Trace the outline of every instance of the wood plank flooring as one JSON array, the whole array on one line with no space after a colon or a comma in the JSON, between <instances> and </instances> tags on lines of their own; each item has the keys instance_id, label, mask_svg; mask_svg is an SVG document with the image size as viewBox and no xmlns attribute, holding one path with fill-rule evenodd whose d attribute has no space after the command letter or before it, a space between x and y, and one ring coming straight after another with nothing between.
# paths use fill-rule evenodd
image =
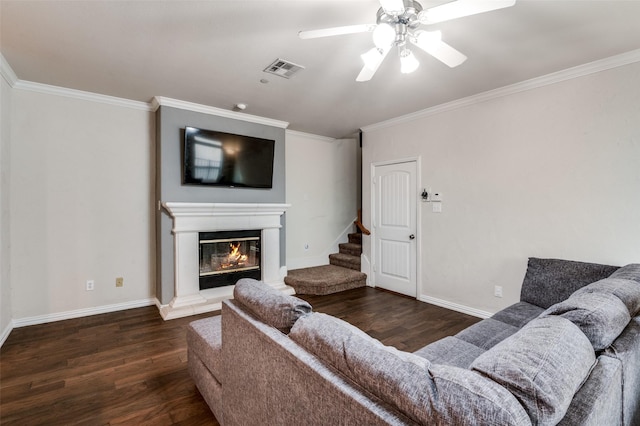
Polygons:
<instances>
[{"instance_id":1,"label":"wood plank flooring","mask_svg":"<svg viewBox=\"0 0 640 426\"><path fill-rule=\"evenodd\" d=\"M0 425L219 425L189 377L186 361L186 325L193 320L212 315L208 314L167 321L161 319L156 306L136 309L14 329L0 350ZM383 342L403 350L414 351L435 340L454 334L479 320L473 317L423 303L410 298L366 287L326 296L300 296L312 304L315 311L329 313L352 323Z\"/></svg>"},{"instance_id":2,"label":"wood plank flooring","mask_svg":"<svg viewBox=\"0 0 640 426\"><path fill-rule=\"evenodd\" d=\"M394 293L369 287L365 287L325 296L303 295L296 296L309 302L313 307L314 311L326 313L342 319L354 325L385 344L409 352L413 352L428 344L447 336L453 335L479 321L481 319L418 301L412 298Z\"/></svg>"}]
</instances>

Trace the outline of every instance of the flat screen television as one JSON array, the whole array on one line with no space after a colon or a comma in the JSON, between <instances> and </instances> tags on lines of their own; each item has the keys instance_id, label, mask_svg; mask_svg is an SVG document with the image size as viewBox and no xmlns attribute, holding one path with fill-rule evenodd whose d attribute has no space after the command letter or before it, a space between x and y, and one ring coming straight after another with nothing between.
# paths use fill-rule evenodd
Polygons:
<instances>
[{"instance_id":1,"label":"flat screen television","mask_svg":"<svg viewBox=\"0 0 640 426\"><path fill-rule=\"evenodd\" d=\"M198 185L255 188L272 188L272 183L274 159L274 140L265 139L191 127L185 127L184 146L183 185Z\"/></svg>"}]
</instances>

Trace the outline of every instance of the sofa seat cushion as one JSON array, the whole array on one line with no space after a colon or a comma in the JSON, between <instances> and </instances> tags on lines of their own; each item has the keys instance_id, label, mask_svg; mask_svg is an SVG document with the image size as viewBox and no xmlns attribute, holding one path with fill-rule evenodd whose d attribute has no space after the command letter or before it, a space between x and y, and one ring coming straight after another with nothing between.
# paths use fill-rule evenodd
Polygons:
<instances>
[{"instance_id":1,"label":"sofa seat cushion","mask_svg":"<svg viewBox=\"0 0 640 426\"><path fill-rule=\"evenodd\" d=\"M263 282L248 278L238 280L234 288L234 299L240 303L261 321L287 334L298 318L311 312L312 308L308 302L293 296L287 295L275 289Z\"/></svg>"},{"instance_id":2,"label":"sofa seat cushion","mask_svg":"<svg viewBox=\"0 0 640 426\"><path fill-rule=\"evenodd\" d=\"M419 356L388 347L341 320L324 314L315 313L299 319L291 330L290 338L369 393L394 406L401 412L419 424L485 424L524 425L531 424L526 412L513 396L504 388L474 372L454 367L434 364Z\"/></svg>"},{"instance_id":3,"label":"sofa seat cushion","mask_svg":"<svg viewBox=\"0 0 640 426\"><path fill-rule=\"evenodd\" d=\"M640 284L640 264L629 264L620 268L611 274L609 278L625 279L632 280Z\"/></svg>"},{"instance_id":4,"label":"sofa seat cushion","mask_svg":"<svg viewBox=\"0 0 640 426\"><path fill-rule=\"evenodd\" d=\"M461 368L468 368L475 359L486 351L485 350L465 341L452 336L447 336L420 349L414 352L415 355L425 358L434 364L439 364L453 366Z\"/></svg>"},{"instance_id":5,"label":"sofa seat cushion","mask_svg":"<svg viewBox=\"0 0 640 426\"><path fill-rule=\"evenodd\" d=\"M471 371L476 371L497 382L511 392L520 402L527 412L533 424L556 424L563 418L576 392L588 376L595 363L595 354L589 341L581 331L570 321L561 317L552 317L534 319L518 332L477 358L471 366Z\"/></svg>"},{"instance_id":6,"label":"sofa seat cushion","mask_svg":"<svg viewBox=\"0 0 640 426\"><path fill-rule=\"evenodd\" d=\"M516 327L521 328L529 322L539 316L545 309L527 302L518 302L498 312L491 317L493 319Z\"/></svg>"},{"instance_id":7,"label":"sofa seat cushion","mask_svg":"<svg viewBox=\"0 0 640 426\"><path fill-rule=\"evenodd\" d=\"M578 289L593 282L609 277L619 267L589 263L556 259L550 259L530 258L522 286L520 300L539 306L545 309L568 298L574 292Z\"/></svg>"},{"instance_id":8,"label":"sofa seat cushion","mask_svg":"<svg viewBox=\"0 0 640 426\"><path fill-rule=\"evenodd\" d=\"M575 292L573 296L584 293L599 293L612 294L621 300L626 307L631 317L636 316L640 311L640 283L629 279L615 278L609 278L595 282L584 287Z\"/></svg>"},{"instance_id":9,"label":"sofa seat cushion","mask_svg":"<svg viewBox=\"0 0 640 426\"><path fill-rule=\"evenodd\" d=\"M458 333L455 337L465 341L483 349L487 350L491 348L501 341L517 332L520 328L489 318L481 321L473 325Z\"/></svg>"},{"instance_id":10,"label":"sofa seat cushion","mask_svg":"<svg viewBox=\"0 0 640 426\"><path fill-rule=\"evenodd\" d=\"M574 323L584 333L591 343L595 351L599 351L608 347L620 334L631 320L628 310L621 300L612 294L604 293L576 293L565 301L552 306L543 313L541 317L553 315L564 317Z\"/></svg>"},{"instance_id":11,"label":"sofa seat cushion","mask_svg":"<svg viewBox=\"0 0 640 426\"><path fill-rule=\"evenodd\" d=\"M222 383L221 375L222 355L222 342L221 319L220 315L194 321L189 324L187 328L187 341L188 351L199 359L217 380L218 382Z\"/></svg>"}]
</instances>

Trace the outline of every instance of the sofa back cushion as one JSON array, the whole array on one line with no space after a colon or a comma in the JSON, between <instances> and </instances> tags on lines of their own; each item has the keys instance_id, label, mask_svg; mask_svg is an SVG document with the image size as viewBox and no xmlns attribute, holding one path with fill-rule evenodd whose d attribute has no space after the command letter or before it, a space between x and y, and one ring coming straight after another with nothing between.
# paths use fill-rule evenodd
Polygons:
<instances>
[{"instance_id":1,"label":"sofa back cushion","mask_svg":"<svg viewBox=\"0 0 640 426\"><path fill-rule=\"evenodd\" d=\"M618 298L626 307L631 317L633 317L640 313L640 283L629 279L617 278L612 277L595 282L584 287L575 292L571 297L585 293L593 293L610 294Z\"/></svg>"},{"instance_id":2,"label":"sofa back cushion","mask_svg":"<svg viewBox=\"0 0 640 426\"><path fill-rule=\"evenodd\" d=\"M499 343L491 349L478 357L471 365L471 370L479 372L509 390L518 400L527 412L533 424L556 424L563 418L576 392L588 376L595 363L595 354L589 341L581 331L571 322L561 317L536 318L513 335Z\"/></svg>"},{"instance_id":3,"label":"sofa back cushion","mask_svg":"<svg viewBox=\"0 0 640 426\"><path fill-rule=\"evenodd\" d=\"M265 323L287 334L291 328L301 316L309 314L312 310L311 305L307 302L296 297L287 295L275 289L263 282L248 278L238 280L234 289L234 299L260 320Z\"/></svg>"},{"instance_id":4,"label":"sofa back cushion","mask_svg":"<svg viewBox=\"0 0 640 426\"><path fill-rule=\"evenodd\" d=\"M618 267L598 264L556 259L529 258L527 270L523 281L520 300L545 308L545 309L568 298L576 290L588 284L606 278L618 269Z\"/></svg>"},{"instance_id":5,"label":"sofa back cushion","mask_svg":"<svg viewBox=\"0 0 640 426\"><path fill-rule=\"evenodd\" d=\"M368 392L397 408L401 412L419 424L490 424L523 425L530 424L530 420L522 407L507 390L478 374L460 368L432 364L424 358L383 345L360 330L339 319L321 313L314 313L298 320L289 334L290 338Z\"/></svg>"},{"instance_id":6,"label":"sofa back cushion","mask_svg":"<svg viewBox=\"0 0 640 426\"><path fill-rule=\"evenodd\" d=\"M590 341L595 351L599 351L609 347L625 328L631 319L629 312L621 300L612 294L606 293L592 293L585 292L573 294L570 298L551 307L541 314L540 318L552 315L563 317L575 324Z\"/></svg>"},{"instance_id":7,"label":"sofa back cushion","mask_svg":"<svg viewBox=\"0 0 640 426\"><path fill-rule=\"evenodd\" d=\"M620 268L613 273L612 273L610 277L613 278L625 279L632 280L640 284L640 264L629 264Z\"/></svg>"}]
</instances>

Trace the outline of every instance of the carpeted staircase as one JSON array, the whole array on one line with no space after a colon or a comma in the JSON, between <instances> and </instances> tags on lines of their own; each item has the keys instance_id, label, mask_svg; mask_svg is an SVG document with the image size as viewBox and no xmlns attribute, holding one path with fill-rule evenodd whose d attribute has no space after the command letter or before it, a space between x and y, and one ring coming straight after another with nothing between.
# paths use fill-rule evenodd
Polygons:
<instances>
[{"instance_id":1,"label":"carpeted staircase","mask_svg":"<svg viewBox=\"0 0 640 426\"><path fill-rule=\"evenodd\" d=\"M339 244L339 253L329 255L329 265L298 269L289 271L284 280L286 284L294 288L297 294L324 295L366 286L366 274L360 272L361 264L360 256L362 252L362 234L358 233L348 234L349 243Z\"/></svg>"}]
</instances>

